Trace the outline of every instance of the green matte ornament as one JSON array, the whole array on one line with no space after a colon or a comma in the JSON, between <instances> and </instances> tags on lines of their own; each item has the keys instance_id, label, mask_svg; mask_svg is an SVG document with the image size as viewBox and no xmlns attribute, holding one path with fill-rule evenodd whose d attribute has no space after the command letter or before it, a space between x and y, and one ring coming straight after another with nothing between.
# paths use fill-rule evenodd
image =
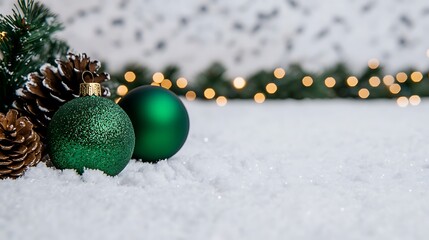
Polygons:
<instances>
[{"instance_id":1,"label":"green matte ornament","mask_svg":"<svg viewBox=\"0 0 429 240\"><path fill-rule=\"evenodd\" d=\"M135 143L135 137L132 124L128 116L119 106L109 99L98 97L101 93L100 86L93 83L84 83L81 87L81 97L72 100L64 104L54 115L48 127L48 153L53 164L56 168L63 169L75 169L78 173L82 173L85 168L101 170L109 175L114 176L121 172L128 163L132 155Z\"/></svg>"},{"instance_id":2,"label":"green matte ornament","mask_svg":"<svg viewBox=\"0 0 429 240\"><path fill-rule=\"evenodd\" d=\"M133 124L136 136L136 142L133 157L146 162L154 162L169 158L178 152L186 141L189 130L189 117L186 108L179 98L172 92L163 88L154 86L142 86L132 90L120 100L119 104L129 116Z\"/></svg>"}]
</instances>

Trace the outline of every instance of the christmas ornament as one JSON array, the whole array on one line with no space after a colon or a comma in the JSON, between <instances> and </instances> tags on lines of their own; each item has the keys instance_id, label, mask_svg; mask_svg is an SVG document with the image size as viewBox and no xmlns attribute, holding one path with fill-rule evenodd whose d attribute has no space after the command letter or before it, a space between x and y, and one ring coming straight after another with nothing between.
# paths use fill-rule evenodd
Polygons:
<instances>
[{"instance_id":1,"label":"christmas ornament","mask_svg":"<svg viewBox=\"0 0 429 240\"><path fill-rule=\"evenodd\" d=\"M0 178L5 178L9 177L14 178L21 176L26 171L28 167L36 165L40 161L42 144L40 141L39 135L33 130L33 124L25 117L20 117L18 111L14 110L9 110L6 115L0 113Z\"/></svg>"},{"instance_id":2,"label":"christmas ornament","mask_svg":"<svg viewBox=\"0 0 429 240\"><path fill-rule=\"evenodd\" d=\"M81 83L81 97L72 100L64 104L54 115L48 127L48 152L50 156L52 164L59 169L75 169L79 173L83 172L85 168L102 170L107 174L112 176L116 175L123 170L129 161L133 152L135 141L135 137L132 124L126 113L117 105L112 101L108 99L100 97L101 93L101 86L97 83Z\"/></svg>"},{"instance_id":3,"label":"christmas ornament","mask_svg":"<svg viewBox=\"0 0 429 240\"><path fill-rule=\"evenodd\" d=\"M94 76L93 81L97 83L103 82L109 79L109 75L106 73L96 74L101 64L97 61L91 61L87 54L77 55L69 52L67 56L67 61L58 60L58 69L46 63L40 70L42 75L36 72L29 74L28 79L24 87L17 90L17 100L13 102L13 107L17 109L25 115L29 117L35 125L35 128L43 140L45 140L47 127L52 117L59 107L65 103L79 96L79 90L80 84L84 81L89 81L89 74L85 74L85 79L82 78L83 72L88 71ZM103 96L108 96L110 93L108 88L102 87Z\"/></svg>"},{"instance_id":4,"label":"christmas ornament","mask_svg":"<svg viewBox=\"0 0 429 240\"><path fill-rule=\"evenodd\" d=\"M148 162L155 162L159 160L169 158L179 151L186 140L189 130L189 118L186 108L178 97L170 91L160 87L150 86L141 86L130 91L124 98L120 100L119 104L129 116L133 124L136 136L136 145L134 151L133 157Z\"/></svg>"}]
</instances>

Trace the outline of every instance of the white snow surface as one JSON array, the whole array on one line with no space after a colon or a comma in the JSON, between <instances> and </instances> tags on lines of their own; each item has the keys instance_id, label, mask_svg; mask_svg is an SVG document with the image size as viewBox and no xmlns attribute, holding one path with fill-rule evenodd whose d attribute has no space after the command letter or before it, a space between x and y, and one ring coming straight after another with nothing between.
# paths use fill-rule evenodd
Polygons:
<instances>
[{"instance_id":1,"label":"white snow surface","mask_svg":"<svg viewBox=\"0 0 429 240\"><path fill-rule=\"evenodd\" d=\"M292 63L301 63L307 70L318 71L331 66L338 62L345 62L357 75L365 68L369 59L377 57L390 75L409 67L427 71L429 63L426 52L429 47L429 2L425 0L331 0L327 1L313 0L168 0L126 0L116 1L94 0L76 0L70 1L42 0L65 24L65 30L58 35L66 40L75 52L84 52L108 65L109 70L118 70L130 63L142 64L150 67L155 71L160 71L168 64L178 64L183 70L182 74L192 82L194 74L199 73L215 61L221 62L226 66L231 77L240 76L245 77L260 69L269 69L279 66L285 67ZM0 13L9 13L14 1L10 0L0 0Z\"/></svg>"},{"instance_id":2,"label":"white snow surface","mask_svg":"<svg viewBox=\"0 0 429 240\"><path fill-rule=\"evenodd\" d=\"M23 239L128 239L168 239L207 240L231 239L427 239L429 232L429 113L429 102L425 99L418 107L398 108L394 101L350 101L344 100L268 101L261 105L242 101L231 101L223 109L210 102L196 102L186 103L191 119L190 135L183 149L171 159L152 164L132 160L125 170L115 177L110 177L91 169L80 175L71 170L58 171L41 164L31 169L21 179L0 181L0 239L14 240Z\"/></svg>"}]
</instances>

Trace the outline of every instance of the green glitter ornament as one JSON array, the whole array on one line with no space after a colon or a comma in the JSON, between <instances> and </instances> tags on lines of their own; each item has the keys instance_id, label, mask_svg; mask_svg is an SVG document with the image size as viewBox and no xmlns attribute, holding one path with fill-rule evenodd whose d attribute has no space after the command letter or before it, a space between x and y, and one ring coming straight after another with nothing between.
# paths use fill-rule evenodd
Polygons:
<instances>
[{"instance_id":1,"label":"green glitter ornament","mask_svg":"<svg viewBox=\"0 0 429 240\"><path fill-rule=\"evenodd\" d=\"M101 89L99 83L83 83L81 86L81 97L72 100L64 104L54 115L48 127L48 153L53 164L56 168L63 169L75 169L78 173L82 173L85 168L92 169L97 169L102 171L109 175L114 176L121 172L128 163L132 155L135 144L135 137L132 124L126 113L116 104L112 101L108 99L100 97L101 93Z\"/></svg>"},{"instance_id":2,"label":"green glitter ornament","mask_svg":"<svg viewBox=\"0 0 429 240\"><path fill-rule=\"evenodd\" d=\"M154 162L171 157L179 151L185 142L187 138L189 130L189 118L186 108L178 97L170 91L160 87L152 86L142 86L132 90L120 100L119 104L129 116L133 124L136 136L136 145L134 151L133 157L148 162Z\"/></svg>"}]
</instances>

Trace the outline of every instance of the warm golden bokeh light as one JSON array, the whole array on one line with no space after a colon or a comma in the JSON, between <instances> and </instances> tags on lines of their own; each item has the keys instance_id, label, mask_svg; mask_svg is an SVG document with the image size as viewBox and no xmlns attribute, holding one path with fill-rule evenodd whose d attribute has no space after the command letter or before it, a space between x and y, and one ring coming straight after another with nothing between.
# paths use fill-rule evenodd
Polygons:
<instances>
[{"instance_id":1,"label":"warm golden bokeh light","mask_svg":"<svg viewBox=\"0 0 429 240\"><path fill-rule=\"evenodd\" d=\"M407 107L409 103L409 100L406 98L408 97L402 96L398 98L397 101L398 106L403 107Z\"/></svg>"},{"instance_id":2,"label":"warm golden bokeh light","mask_svg":"<svg viewBox=\"0 0 429 240\"><path fill-rule=\"evenodd\" d=\"M152 82L151 85L154 86L160 86L160 84L155 82Z\"/></svg>"},{"instance_id":3,"label":"warm golden bokeh light","mask_svg":"<svg viewBox=\"0 0 429 240\"><path fill-rule=\"evenodd\" d=\"M274 94L277 90L277 85L273 83L270 83L266 85L266 89L267 93L272 94Z\"/></svg>"},{"instance_id":4,"label":"warm golden bokeh light","mask_svg":"<svg viewBox=\"0 0 429 240\"><path fill-rule=\"evenodd\" d=\"M124 75L124 79L128 82L134 82L136 78L136 74L135 73L131 71L127 71Z\"/></svg>"},{"instance_id":5,"label":"warm golden bokeh light","mask_svg":"<svg viewBox=\"0 0 429 240\"><path fill-rule=\"evenodd\" d=\"M196 93L193 91L188 91L185 95L185 96L188 101L192 101L196 99Z\"/></svg>"},{"instance_id":6,"label":"warm golden bokeh light","mask_svg":"<svg viewBox=\"0 0 429 240\"><path fill-rule=\"evenodd\" d=\"M378 68L380 63L378 59L372 58L374 59L370 59L368 62L368 67L372 69L376 69Z\"/></svg>"},{"instance_id":7,"label":"warm golden bokeh light","mask_svg":"<svg viewBox=\"0 0 429 240\"><path fill-rule=\"evenodd\" d=\"M369 97L370 93L368 89L364 88L363 88L359 90L358 93L359 97L363 99L365 99Z\"/></svg>"},{"instance_id":8,"label":"warm golden bokeh light","mask_svg":"<svg viewBox=\"0 0 429 240\"><path fill-rule=\"evenodd\" d=\"M394 94L398 94L401 90L401 86L398 84L396 83L389 86L389 91Z\"/></svg>"},{"instance_id":9,"label":"warm golden bokeh light","mask_svg":"<svg viewBox=\"0 0 429 240\"><path fill-rule=\"evenodd\" d=\"M168 79L164 79L161 83L161 87L168 89L170 89L172 86L172 82Z\"/></svg>"},{"instance_id":10,"label":"warm golden bokeh light","mask_svg":"<svg viewBox=\"0 0 429 240\"><path fill-rule=\"evenodd\" d=\"M393 76L391 75L387 75L383 77L383 83L387 86L389 86L393 84L395 80Z\"/></svg>"},{"instance_id":11,"label":"warm golden bokeh light","mask_svg":"<svg viewBox=\"0 0 429 240\"><path fill-rule=\"evenodd\" d=\"M123 98L119 97L115 99L115 102L116 104Z\"/></svg>"},{"instance_id":12,"label":"warm golden bokeh light","mask_svg":"<svg viewBox=\"0 0 429 240\"><path fill-rule=\"evenodd\" d=\"M176 84L179 88L183 89L184 87L185 89L188 84L187 78L186 80L184 77L181 77L176 80Z\"/></svg>"},{"instance_id":13,"label":"warm golden bokeh light","mask_svg":"<svg viewBox=\"0 0 429 240\"><path fill-rule=\"evenodd\" d=\"M409 77L405 74L407 73L401 72L400 72L396 74L396 80L401 83L404 83L408 78Z\"/></svg>"},{"instance_id":14,"label":"warm golden bokeh light","mask_svg":"<svg viewBox=\"0 0 429 240\"><path fill-rule=\"evenodd\" d=\"M233 81L233 84L234 88L239 89L243 89L246 85L246 80L244 78L240 77L236 77Z\"/></svg>"},{"instance_id":15,"label":"warm golden bokeh light","mask_svg":"<svg viewBox=\"0 0 429 240\"><path fill-rule=\"evenodd\" d=\"M346 81L348 86L353 87L355 87L358 83L359 82L357 78L358 77L353 76L349 76L351 77L348 77Z\"/></svg>"},{"instance_id":16,"label":"warm golden bokeh light","mask_svg":"<svg viewBox=\"0 0 429 240\"><path fill-rule=\"evenodd\" d=\"M280 79L284 77L286 73L286 71L282 68L276 68L274 71L274 76L278 79Z\"/></svg>"},{"instance_id":17,"label":"warm golden bokeh light","mask_svg":"<svg viewBox=\"0 0 429 240\"><path fill-rule=\"evenodd\" d=\"M216 104L219 106L221 106L221 107L226 105L227 103L227 98L223 96L219 96L216 100Z\"/></svg>"},{"instance_id":18,"label":"warm golden bokeh light","mask_svg":"<svg viewBox=\"0 0 429 240\"><path fill-rule=\"evenodd\" d=\"M159 84L164 80L164 76L161 72L157 72L153 74L152 78L155 83L159 83Z\"/></svg>"},{"instance_id":19,"label":"warm golden bokeh light","mask_svg":"<svg viewBox=\"0 0 429 240\"><path fill-rule=\"evenodd\" d=\"M128 88L124 85L119 85L117 89L117 93L119 96L123 96L127 94L128 90Z\"/></svg>"},{"instance_id":20,"label":"warm golden bokeh light","mask_svg":"<svg viewBox=\"0 0 429 240\"><path fill-rule=\"evenodd\" d=\"M313 83L314 82L312 78L313 77L307 76L305 76L304 78L303 76L302 83L305 87L310 87Z\"/></svg>"},{"instance_id":21,"label":"warm golden bokeh light","mask_svg":"<svg viewBox=\"0 0 429 240\"><path fill-rule=\"evenodd\" d=\"M331 88L335 86L336 82L336 80L332 77L327 77L324 82L325 82L326 87Z\"/></svg>"},{"instance_id":22,"label":"warm golden bokeh light","mask_svg":"<svg viewBox=\"0 0 429 240\"><path fill-rule=\"evenodd\" d=\"M420 82L423 78L423 74L420 72L415 72L411 73L410 77L413 82Z\"/></svg>"},{"instance_id":23,"label":"warm golden bokeh light","mask_svg":"<svg viewBox=\"0 0 429 240\"><path fill-rule=\"evenodd\" d=\"M371 77L369 80L369 84L373 87L378 87L380 85L381 81L379 77L375 76Z\"/></svg>"},{"instance_id":24,"label":"warm golden bokeh light","mask_svg":"<svg viewBox=\"0 0 429 240\"><path fill-rule=\"evenodd\" d=\"M216 93L215 93L214 89L210 88L208 88L204 91L204 95L206 99L212 99L214 98Z\"/></svg>"},{"instance_id":25,"label":"warm golden bokeh light","mask_svg":"<svg viewBox=\"0 0 429 240\"><path fill-rule=\"evenodd\" d=\"M412 106L416 106L420 104L421 100L420 96L416 95L412 95L411 97L410 95L409 102Z\"/></svg>"},{"instance_id":26,"label":"warm golden bokeh light","mask_svg":"<svg viewBox=\"0 0 429 240\"><path fill-rule=\"evenodd\" d=\"M262 93L256 93L254 96L254 101L257 103L263 103L265 100L265 95Z\"/></svg>"}]
</instances>

